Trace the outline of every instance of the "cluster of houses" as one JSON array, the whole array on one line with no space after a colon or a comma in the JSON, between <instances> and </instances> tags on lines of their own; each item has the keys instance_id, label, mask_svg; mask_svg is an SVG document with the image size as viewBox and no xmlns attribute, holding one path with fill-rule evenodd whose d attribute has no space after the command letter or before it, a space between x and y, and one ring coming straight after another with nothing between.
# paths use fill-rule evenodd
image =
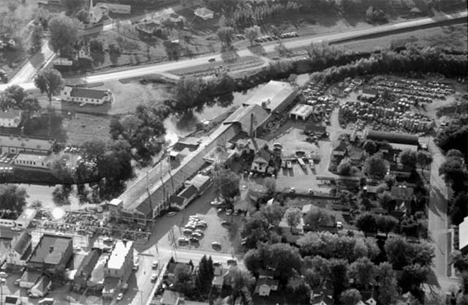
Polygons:
<instances>
[{"instance_id":1,"label":"cluster of houses","mask_svg":"<svg viewBox=\"0 0 468 305\"><path fill-rule=\"evenodd\" d=\"M433 99L445 99L447 96L455 93L454 89L448 85L443 83L432 81L409 80L401 79L388 79L382 76L371 79L371 88L381 94L385 91L389 92L393 95L400 98L405 98L411 101L426 102L432 102Z\"/></svg>"},{"instance_id":2,"label":"cluster of houses","mask_svg":"<svg viewBox=\"0 0 468 305\"><path fill-rule=\"evenodd\" d=\"M51 287L53 279L62 277L66 280L71 282L74 290L79 291L85 289L102 293L103 298L114 298L121 290L126 288L126 283L132 271L134 264L134 250L132 241L120 240L113 243L111 247L92 248L89 252L82 250L74 245L74 236L63 234L59 235L51 233L41 235L37 244L33 244L33 234L40 233L24 231L5 242L1 241L4 248L6 267L24 271L22 276L14 283L20 287L28 290L28 295L34 297L42 297L46 296ZM62 271L62 275L54 274Z\"/></svg>"},{"instance_id":3,"label":"cluster of houses","mask_svg":"<svg viewBox=\"0 0 468 305\"><path fill-rule=\"evenodd\" d=\"M417 132L429 132L434 126L434 122L422 114L410 112L405 110L405 107L393 107L375 106L367 103L359 102L347 102L340 106L340 116L345 124L346 124L360 120L360 124L356 124L362 128L363 128L365 124L372 124L377 127L387 128L392 131L404 130L416 133Z\"/></svg>"}]
</instances>

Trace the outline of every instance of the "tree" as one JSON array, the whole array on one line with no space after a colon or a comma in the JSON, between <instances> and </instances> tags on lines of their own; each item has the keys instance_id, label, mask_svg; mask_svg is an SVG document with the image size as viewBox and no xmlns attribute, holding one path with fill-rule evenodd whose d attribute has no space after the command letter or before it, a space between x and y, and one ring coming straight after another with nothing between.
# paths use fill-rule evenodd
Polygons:
<instances>
[{"instance_id":1,"label":"tree","mask_svg":"<svg viewBox=\"0 0 468 305\"><path fill-rule=\"evenodd\" d=\"M88 10L86 9L82 9L77 12L76 17L78 20L84 24L88 24L90 21L90 15Z\"/></svg>"},{"instance_id":2,"label":"tree","mask_svg":"<svg viewBox=\"0 0 468 305\"><path fill-rule=\"evenodd\" d=\"M174 289L181 292L185 294L190 294L193 290L193 283L191 274L186 265L177 265L175 269L174 270L175 279L174 280Z\"/></svg>"},{"instance_id":3,"label":"tree","mask_svg":"<svg viewBox=\"0 0 468 305\"><path fill-rule=\"evenodd\" d=\"M231 46L235 31L234 30L232 27L226 26L228 27L222 27L218 29L217 33L218 37L222 44L222 45L227 47Z\"/></svg>"},{"instance_id":4,"label":"tree","mask_svg":"<svg viewBox=\"0 0 468 305\"><path fill-rule=\"evenodd\" d=\"M81 146L83 158L88 161L92 161L96 162L102 159L104 155L108 150L107 144L103 141L99 139L94 139L92 140L84 142Z\"/></svg>"},{"instance_id":5,"label":"tree","mask_svg":"<svg viewBox=\"0 0 468 305\"><path fill-rule=\"evenodd\" d=\"M384 178L386 173L387 173L387 168L384 160L381 153L378 153L368 158L367 158L364 164L364 172L370 177L378 179L382 179Z\"/></svg>"},{"instance_id":6,"label":"tree","mask_svg":"<svg viewBox=\"0 0 468 305\"><path fill-rule=\"evenodd\" d=\"M264 186L266 190L267 194L273 195L276 191L276 180L270 177L268 177L264 179Z\"/></svg>"},{"instance_id":7,"label":"tree","mask_svg":"<svg viewBox=\"0 0 468 305\"><path fill-rule=\"evenodd\" d=\"M338 165L337 170L338 175L346 176L350 176L352 173L352 167L351 163L347 160L344 160Z\"/></svg>"},{"instance_id":8,"label":"tree","mask_svg":"<svg viewBox=\"0 0 468 305\"><path fill-rule=\"evenodd\" d=\"M376 143L372 140L366 140L363 145L363 149L371 156L377 152L378 150Z\"/></svg>"},{"instance_id":9,"label":"tree","mask_svg":"<svg viewBox=\"0 0 468 305\"><path fill-rule=\"evenodd\" d=\"M463 255L460 251L456 250L458 251L453 251L450 256L450 262L453 267L460 273L464 273L462 272L468 271L468 255Z\"/></svg>"},{"instance_id":10,"label":"tree","mask_svg":"<svg viewBox=\"0 0 468 305\"><path fill-rule=\"evenodd\" d=\"M377 281L380 288L378 296L378 301L382 304L394 304L398 297L399 296L398 291L398 285L395 271L393 269L391 264L387 262L381 262L377 269Z\"/></svg>"},{"instance_id":11,"label":"tree","mask_svg":"<svg viewBox=\"0 0 468 305\"><path fill-rule=\"evenodd\" d=\"M380 232L385 233L388 237L388 233L394 230L398 224L398 220L392 216L383 215L379 215L381 216L378 216L376 222L377 228Z\"/></svg>"},{"instance_id":12,"label":"tree","mask_svg":"<svg viewBox=\"0 0 468 305\"><path fill-rule=\"evenodd\" d=\"M310 304L310 300L311 288L310 286L304 283L302 283L293 290L296 304L301 305L308 305Z\"/></svg>"},{"instance_id":13,"label":"tree","mask_svg":"<svg viewBox=\"0 0 468 305\"><path fill-rule=\"evenodd\" d=\"M243 246L250 249L256 247L257 243L265 242L269 241L270 237L269 225L268 221L259 214L256 214L251 217L247 218L242 228L241 235L244 240Z\"/></svg>"},{"instance_id":14,"label":"tree","mask_svg":"<svg viewBox=\"0 0 468 305\"><path fill-rule=\"evenodd\" d=\"M16 185L12 184L2 184L0 187L0 208L5 214L5 211L9 211L9 213L16 214L16 217L20 215L26 205L26 198L29 197L25 189Z\"/></svg>"},{"instance_id":15,"label":"tree","mask_svg":"<svg viewBox=\"0 0 468 305\"><path fill-rule=\"evenodd\" d=\"M120 123L123 128L124 133L126 134L126 138L129 139L133 137L135 133L138 129L143 123L143 121L133 114L127 114L120 119Z\"/></svg>"},{"instance_id":16,"label":"tree","mask_svg":"<svg viewBox=\"0 0 468 305\"><path fill-rule=\"evenodd\" d=\"M356 289L352 288L344 291L341 293L340 300L343 305L357 305L362 299L360 292Z\"/></svg>"},{"instance_id":17,"label":"tree","mask_svg":"<svg viewBox=\"0 0 468 305\"><path fill-rule=\"evenodd\" d=\"M331 259L330 262L331 281L333 285L334 291L334 299L338 299L342 292L347 288L349 280L347 275L348 263L346 260L338 259Z\"/></svg>"},{"instance_id":18,"label":"tree","mask_svg":"<svg viewBox=\"0 0 468 305\"><path fill-rule=\"evenodd\" d=\"M404 267L401 276L399 285L403 288L403 292L412 291L417 291L421 289L421 285L426 282L428 274L429 274L430 270L428 267L422 266L418 264L413 264Z\"/></svg>"},{"instance_id":19,"label":"tree","mask_svg":"<svg viewBox=\"0 0 468 305\"><path fill-rule=\"evenodd\" d=\"M53 50L63 56L70 53L73 48L74 44L78 41L78 35L80 27L78 20L69 18L69 17L62 15L57 15L51 18L48 24L48 26L50 33L50 44Z\"/></svg>"},{"instance_id":20,"label":"tree","mask_svg":"<svg viewBox=\"0 0 468 305\"><path fill-rule=\"evenodd\" d=\"M246 38L250 41L251 45L252 46L253 46L255 41L258 37L259 35L257 29L253 27L249 27L251 28L246 28L244 31Z\"/></svg>"},{"instance_id":21,"label":"tree","mask_svg":"<svg viewBox=\"0 0 468 305\"><path fill-rule=\"evenodd\" d=\"M255 279L249 271L240 269L239 268L235 268L230 271L231 278L232 296L236 298L242 296L246 297L244 293L245 289L249 290L253 285L255 281Z\"/></svg>"},{"instance_id":22,"label":"tree","mask_svg":"<svg viewBox=\"0 0 468 305\"><path fill-rule=\"evenodd\" d=\"M51 168L51 173L56 177L62 182L66 183L67 182L72 182L73 180L73 174L71 170L63 160L59 158L55 158L51 163L50 170Z\"/></svg>"},{"instance_id":23,"label":"tree","mask_svg":"<svg viewBox=\"0 0 468 305\"><path fill-rule=\"evenodd\" d=\"M463 153L459 150L455 149L451 149L447 152L446 157L448 159L463 159L464 157Z\"/></svg>"},{"instance_id":24,"label":"tree","mask_svg":"<svg viewBox=\"0 0 468 305\"><path fill-rule=\"evenodd\" d=\"M309 257L310 256L305 258L305 265L307 268L306 276L305 277L307 282L310 286L314 288L318 287L322 287L325 282L330 278L331 272L330 268L331 266L330 261L320 256Z\"/></svg>"},{"instance_id":25,"label":"tree","mask_svg":"<svg viewBox=\"0 0 468 305\"><path fill-rule=\"evenodd\" d=\"M52 199L53 201L57 206L68 205L70 204L69 198L69 194L63 187L59 186L57 186L52 193Z\"/></svg>"},{"instance_id":26,"label":"tree","mask_svg":"<svg viewBox=\"0 0 468 305\"><path fill-rule=\"evenodd\" d=\"M38 209L42 209L43 207L43 206L42 202L38 200L34 200L30 205L29 207L37 210Z\"/></svg>"},{"instance_id":27,"label":"tree","mask_svg":"<svg viewBox=\"0 0 468 305\"><path fill-rule=\"evenodd\" d=\"M18 85L12 85L8 87L7 87L4 92L5 96L13 100L14 101L14 105L11 106L15 107L14 106L18 107L26 96L26 93L22 87Z\"/></svg>"},{"instance_id":28,"label":"tree","mask_svg":"<svg viewBox=\"0 0 468 305\"><path fill-rule=\"evenodd\" d=\"M182 110L191 109L197 106L197 103L200 97L204 90L205 84L203 79L194 77L182 77L177 83L175 90L176 108Z\"/></svg>"},{"instance_id":29,"label":"tree","mask_svg":"<svg viewBox=\"0 0 468 305\"><path fill-rule=\"evenodd\" d=\"M275 266L275 277L280 280L282 284L286 285L289 279L296 274L300 274L301 268L301 263L302 259L298 249L288 244L281 243L277 243L269 246L269 257L267 261L267 266Z\"/></svg>"},{"instance_id":30,"label":"tree","mask_svg":"<svg viewBox=\"0 0 468 305\"><path fill-rule=\"evenodd\" d=\"M409 150L405 150L399 155L401 164L410 168L415 169L417 165L417 161L416 152L408 149Z\"/></svg>"},{"instance_id":31,"label":"tree","mask_svg":"<svg viewBox=\"0 0 468 305\"><path fill-rule=\"evenodd\" d=\"M43 41L44 33L43 28L41 24L35 24L32 29L32 31L30 35L30 39L29 41L30 47L33 52L38 50L41 48Z\"/></svg>"},{"instance_id":32,"label":"tree","mask_svg":"<svg viewBox=\"0 0 468 305\"><path fill-rule=\"evenodd\" d=\"M280 38L281 36L281 30L277 27L273 25L271 27L271 33L272 33L274 37L276 37Z\"/></svg>"},{"instance_id":33,"label":"tree","mask_svg":"<svg viewBox=\"0 0 468 305\"><path fill-rule=\"evenodd\" d=\"M365 236L370 233L375 233L377 230L377 219L375 215L370 213L365 213L360 215L359 215L357 219L355 224L358 229L364 232Z\"/></svg>"},{"instance_id":34,"label":"tree","mask_svg":"<svg viewBox=\"0 0 468 305\"><path fill-rule=\"evenodd\" d=\"M349 266L348 273L349 278L354 279L355 282L359 287L363 287L366 291L370 285L374 284L376 275L375 265L373 264L368 257L364 257L359 258Z\"/></svg>"},{"instance_id":35,"label":"tree","mask_svg":"<svg viewBox=\"0 0 468 305\"><path fill-rule=\"evenodd\" d=\"M239 194L240 177L235 173L229 170L223 168L219 168L215 170L214 177L214 183L216 186L219 193L229 203L233 198Z\"/></svg>"},{"instance_id":36,"label":"tree","mask_svg":"<svg viewBox=\"0 0 468 305\"><path fill-rule=\"evenodd\" d=\"M282 219L284 215L284 211L282 207L277 204L275 204L271 205L263 206L259 212L259 213L263 218L267 220L268 224L271 225L277 226Z\"/></svg>"},{"instance_id":37,"label":"tree","mask_svg":"<svg viewBox=\"0 0 468 305\"><path fill-rule=\"evenodd\" d=\"M30 94L28 94L22 101L19 107L23 111L26 118L28 119L30 118L32 114L39 112L41 109L41 107L37 99L34 95Z\"/></svg>"},{"instance_id":38,"label":"tree","mask_svg":"<svg viewBox=\"0 0 468 305\"><path fill-rule=\"evenodd\" d=\"M444 176L445 182L451 185L452 189L456 192L460 191L465 189L468 174L463 164L460 159L456 158L447 158L445 162L440 166L439 170L439 174Z\"/></svg>"},{"instance_id":39,"label":"tree","mask_svg":"<svg viewBox=\"0 0 468 305\"><path fill-rule=\"evenodd\" d=\"M327 210L319 208L314 208L310 210L309 211L304 218L304 222L307 227L311 230L313 231L317 231L321 226L327 224L330 220L331 216Z\"/></svg>"},{"instance_id":40,"label":"tree","mask_svg":"<svg viewBox=\"0 0 468 305\"><path fill-rule=\"evenodd\" d=\"M416 158L417 162L421 169L421 170L425 170L427 166L428 166L432 163L433 159L431 154L429 152L420 150L416 154Z\"/></svg>"},{"instance_id":41,"label":"tree","mask_svg":"<svg viewBox=\"0 0 468 305\"><path fill-rule=\"evenodd\" d=\"M84 1L82 0L61 0L62 5L66 8L67 12L69 15L73 14L76 10L84 6Z\"/></svg>"},{"instance_id":42,"label":"tree","mask_svg":"<svg viewBox=\"0 0 468 305\"><path fill-rule=\"evenodd\" d=\"M196 279L196 286L199 291L203 293L209 292L208 291L211 286L212 281L214 277L214 271L213 264L212 260L208 260L205 254L200 261L199 265L198 272Z\"/></svg>"},{"instance_id":43,"label":"tree","mask_svg":"<svg viewBox=\"0 0 468 305\"><path fill-rule=\"evenodd\" d=\"M52 97L59 94L64 86L64 82L61 74L58 70L54 69L47 69L39 72L34 80L35 86L40 90L43 95L45 92L49 100L50 107L52 102Z\"/></svg>"},{"instance_id":44,"label":"tree","mask_svg":"<svg viewBox=\"0 0 468 305\"><path fill-rule=\"evenodd\" d=\"M288 208L285 213L285 217L287 222L290 227L291 233L293 229L293 228L298 227L296 226L300 224L301 216L301 210L297 208Z\"/></svg>"}]
</instances>

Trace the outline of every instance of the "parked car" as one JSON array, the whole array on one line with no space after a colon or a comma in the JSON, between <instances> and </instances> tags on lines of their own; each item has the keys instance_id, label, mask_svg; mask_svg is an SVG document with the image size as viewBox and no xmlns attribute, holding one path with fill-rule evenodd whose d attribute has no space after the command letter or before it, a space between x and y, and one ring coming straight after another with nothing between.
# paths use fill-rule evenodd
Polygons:
<instances>
[{"instance_id":1,"label":"parked car","mask_svg":"<svg viewBox=\"0 0 468 305\"><path fill-rule=\"evenodd\" d=\"M158 278L158 274L154 273L155 274L152 274L151 278L151 282L156 282L157 278Z\"/></svg>"},{"instance_id":2,"label":"parked car","mask_svg":"<svg viewBox=\"0 0 468 305\"><path fill-rule=\"evenodd\" d=\"M192 237L197 237L195 238L199 239L203 237L203 235L197 232L193 232L191 236Z\"/></svg>"},{"instance_id":3,"label":"parked car","mask_svg":"<svg viewBox=\"0 0 468 305\"><path fill-rule=\"evenodd\" d=\"M189 242L190 241L186 238L178 238L178 244L181 245L187 245Z\"/></svg>"},{"instance_id":4,"label":"parked car","mask_svg":"<svg viewBox=\"0 0 468 305\"><path fill-rule=\"evenodd\" d=\"M199 242L199 238L195 237L196 236L192 236L189 238L190 242Z\"/></svg>"},{"instance_id":5,"label":"parked car","mask_svg":"<svg viewBox=\"0 0 468 305\"><path fill-rule=\"evenodd\" d=\"M231 223L227 221L223 221L222 220L221 225L226 226L230 226L231 224Z\"/></svg>"},{"instance_id":6,"label":"parked car","mask_svg":"<svg viewBox=\"0 0 468 305\"><path fill-rule=\"evenodd\" d=\"M285 162L287 163L287 167L288 169L292 169L292 162L290 161Z\"/></svg>"},{"instance_id":7,"label":"parked car","mask_svg":"<svg viewBox=\"0 0 468 305\"><path fill-rule=\"evenodd\" d=\"M212 62L216 62L216 59L215 58L211 58L207 61Z\"/></svg>"},{"instance_id":8,"label":"parked car","mask_svg":"<svg viewBox=\"0 0 468 305\"><path fill-rule=\"evenodd\" d=\"M167 215L168 217L172 217L176 215L178 213L174 211L173 212L169 212Z\"/></svg>"},{"instance_id":9,"label":"parked car","mask_svg":"<svg viewBox=\"0 0 468 305\"><path fill-rule=\"evenodd\" d=\"M228 216L231 215L233 211L231 210L233 209L229 209L226 211L226 215Z\"/></svg>"},{"instance_id":10,"label":"parked car","mask_svg":"<svg viewBox=\"0 0 468 305\"><path fill-rule=\"evenodd\" d=\"M212 242L212 247L216 247L220 248L221 246L222 245L218 242Z\"/></svg>"},{"instance_id":11,"label":"parked car","mask_svg":"<svg viewBox=\"0 0 468 305\"><path fill-rule=\"evenodd\" d=\"M237 264L237 260L233 259L228 259L227 262L228 265L231 265L236 266Z\"/></svg>"},{"instance_id":12,"label":"parked car","mask_svg":"<svg viewBox=\"0 0 468 305\"><path fill-rule=\"evenodd\" d=\"M341 221L337 221L336 224L336 228L338 229L342 229L343 227L343 225Z\"/></svg>"},{"instance_id":13,"label":"parked car","mask_svg":"<svg viewBox=\"0 0 468 305\"><path fill-rule=\"evenodd\" d=\"M152 269L158 269L159 263L158 261L153 261L152 265Z\"/></svg>"},{"instance_id":14,"label":"parked car","mask_svg":"<svg viewBox=\"0 0 468 305\"><path fill-rule=\"evenodd\" d=\"M118 301L122 300L123 298L123 293L119 293L116 299Z\"/></svg>"}]
</instances>

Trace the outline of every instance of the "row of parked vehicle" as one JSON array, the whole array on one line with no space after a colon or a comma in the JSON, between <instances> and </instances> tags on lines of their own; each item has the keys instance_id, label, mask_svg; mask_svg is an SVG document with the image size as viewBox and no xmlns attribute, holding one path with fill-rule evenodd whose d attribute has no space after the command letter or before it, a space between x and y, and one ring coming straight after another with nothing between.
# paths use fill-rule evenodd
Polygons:
<instances>
[{"instance_id":1,"label":"row of parked vehicle","mask_svg":"<svg viewBox=\"0 0 468 305\"><path fill-rule=\"evenodd\" d=\"M186 237L180 237L178 240L178 244L181 245L185 245L189 243L190 242L197 242L204 237L204 232L202 231L208 227L208 226L207 222L202 220L201 221L199 217L191 215L193 216L189 216L189 220L187 224L184 226L183 233Z\"/></svg>"},{"instance_id":2,"label":"row of parked vehicle","mask_svg":"<svg viewBox=\"0 0 468 305\"><path fill-rule=\"evenodd\" d=\"M266 42L281 39L298 37L300 36L296 33L298 32L291 32L289 33L284 33L279 35L281 36L270 36L268 35L260 37L255 39L255 42L259 43L264 42Z\"/></svg>"}]
</instances>

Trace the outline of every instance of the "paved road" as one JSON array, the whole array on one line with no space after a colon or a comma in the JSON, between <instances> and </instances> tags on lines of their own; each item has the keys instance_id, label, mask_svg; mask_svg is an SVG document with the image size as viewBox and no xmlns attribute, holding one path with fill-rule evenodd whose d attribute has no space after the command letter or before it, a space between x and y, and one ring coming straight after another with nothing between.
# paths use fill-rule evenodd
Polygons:
<instances>
[{"instance_id":1,"label":"paved road","mask_svg":"<svg viewBox=\"0 0 468 305\"><path fill-rule=\"evenodd\" d=\"M318 36L312 38L308 37L300 37L296 39L286 40L282 43L288 48L296 48L305 47L309 45L313 42L327 41L332 42L368 36L372 34L384 34L392 31L432 24L435 24L439 22L459 18L466 18L468 15L468 10L457 14L440 16L436 18L426 18L395 24L379 26L369 29L358 30L341 33L330 34ZM220 62L222 56L218 55L209 55L196 58L178 61L133 68L121 71L85 76L80 79L83 82L91 83L135 77L156 73L166 72L181 68L185 68L202 64L207 63L209 58L214 58ZM274 51L277 43L273 42L263 45L266 52ZM240 57L251 55L250 50L245 49L237 51ZM34 85L29 82L19 84L27 90L34 89ZM5 89L8 85L0 85L0 91Z\"/></svg>"},{"instance_id":2,"label":"paved road","mask_svg":"<svg viewBox=\"0 0 468 305\"><path fill-rule=\"evenodd\" d=\"M428 226L429 236L435 247L435 255L434 264L432 269L436 278L432 278L427 288L429 294L437 303L437 297L442 297L451 289L458 286L458 280L448 277L448 261L451 250L449 249L448 238L448 222L447 209L448 189L443 179L439 174L439 167L445 160L444 155L431 138L428 146L429 150L433 157L433 161L431 166L430 179L430 200L428 216Z\"/></svg>"}]
</instances>

